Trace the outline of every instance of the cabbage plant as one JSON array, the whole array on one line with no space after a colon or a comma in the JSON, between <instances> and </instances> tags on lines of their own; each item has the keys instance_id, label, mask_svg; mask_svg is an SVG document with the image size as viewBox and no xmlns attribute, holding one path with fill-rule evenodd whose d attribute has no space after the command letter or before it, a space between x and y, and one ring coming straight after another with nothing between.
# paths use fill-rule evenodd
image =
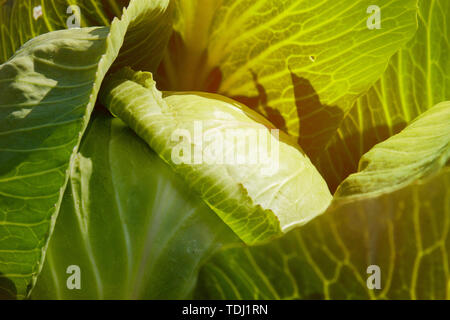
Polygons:
<instances>
[{"instance_id":1,"label":"cabbage plant","mask_svg":"<svg viewBox=\"0 0 450 320\"><path fill-rule=\"evenodd\" d=\"M0 0L0 237L0 297L18 299L449 299L450 157L450 101L449 25L450 2L446 0L301 0L272 1L266 0Z\"/></svg>"}]
</instances>

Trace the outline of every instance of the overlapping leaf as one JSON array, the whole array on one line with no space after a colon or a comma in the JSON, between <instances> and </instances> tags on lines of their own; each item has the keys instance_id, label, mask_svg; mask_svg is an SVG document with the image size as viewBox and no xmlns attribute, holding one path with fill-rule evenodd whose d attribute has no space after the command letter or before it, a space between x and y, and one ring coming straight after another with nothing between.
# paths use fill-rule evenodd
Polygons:
<instances>
[{"instance_id":1,"label":"overlapping leaf","mask_svg":"<svg viewBox=\"0 0 450 320\"><path fill-rule=\"evenodd\" d=\"M163 19L160 31L166 30L168 1L155 1L133 0L120 20L115 20L110 27L87 28L56 31L35 38L26 43L10 60L0 66L0 258L0 288L7 291L10 296L24 297L29 293L42 267L46 247L51 234L68 177L71 160L77 149L95 103L103 77L119 54L120 49L127 51L139 40L140 28L158 27L158 19ZM163 38L169 38L168 34L158 34L158 40L146 44L148 49L159 46ZM143 20L143 16L153 18ZM121 55L117 62L121 64Z\"/></svg>"},{"instance_id":2,"label":"overlapping leaf","mask_svg":"<svg viewBox=\"0 0 450 320\"><path fill-rule=\"evenodd\" d=\"M195 139L198 121L206 131L222 132L226 129L263 129L266 138L274 142L271 123L230 99L205 93L167 92L163 99L149 73L123 71L107 81L102 94L104 102L188 182L184 188L178 177L121 122L100 116L95 119L80 152L77 151L106 71L127 66L155 72L171 32L171 8L168 1L133 0L124 15L107 27L58 31L26 41L44 32L67 28L67 5L79 5L82 26L107 25L129 0L47 0L0 1L0 64L0 85L0 296L23 298L29 294L42 267L48 243L61 202L62 212L34 298L188 298L201 262L223 243L241 239L250 244L269 239L302 224L278 240L254 247L240 246L220 252L203 267L196 295L201 298L449 298L449 255L450 171L443 168L449 159L448 101L426 112L399 134L377 145L360 160L360 172L343 181L332 206L321 216L331 199L327 186L302 150L282 135L276 173L260 163L174 163L174 131L182 130ZM317 162L333 190L355 167L367 149L393 135L434 104L449 99L448 24L445 19L450 7L447 0L419 0L419 29L412 41L392 58L383 77L353 106L355 99L368 89L383 71L389 58L415 33L416 0L381 0L381 29L367 29L369 0L347 1L175 0L176 26L168 52L158 74L159 84L171 90L201 90L218 92L245 103L294 136ZM82 290L68 291L66 270L69 265L82 267ZM370 264L381 267L382 289L369 291L366 281ZM344 121L326 150L322 151L344 117ZM189 141L189 150L196 151L198 141ZM253 146L243 138L238 143L241 147Z\"/></svg>"},{"instance_id":3,"label":"overlapping leaf","mask_svg":"<svg viewBox=\"0 0 450 320\"><path fill-rule=\"evenodd\" d=\"M274 135L269 129L272 125L250 109L231 100L217 95L196 93L169 94L164 100L156 87L150 73L136 72L130 69L124 69L105 81L100 98L103 104L126 123L181 175L185 177L190 187L197 191L210 207L247 243L253 243L271 238L297 225L305 223L324 211L331 200L331 196L325 183L305 154L292 143ZM177 151L185 138L187 148ZM206 156L222 153L221 159ZM217 134L222 139L219 146L216 139ZM202 158L196 158L197 149ZM264 154L266 159L258 158ZM207 141L214 135L213 141Z\"/></svg>"}]
</instances>

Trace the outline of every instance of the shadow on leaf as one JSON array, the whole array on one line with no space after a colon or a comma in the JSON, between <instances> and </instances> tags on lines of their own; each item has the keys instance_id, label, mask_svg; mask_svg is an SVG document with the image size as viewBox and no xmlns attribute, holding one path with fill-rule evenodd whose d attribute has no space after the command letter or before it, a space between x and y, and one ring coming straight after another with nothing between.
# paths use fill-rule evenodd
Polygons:
<instances>
[{"instance_id":1,"label":"shadow on leaf","mask_svg":"<svg viewBox=\"0 0 450 320\"><path fill-rule=\"evenodd\" d=\"M17 290L15 285L13 281L10 279L4 276L3 273L0 273L0 300L16 300L17 298Z\"/></svg>"}]
</instances>

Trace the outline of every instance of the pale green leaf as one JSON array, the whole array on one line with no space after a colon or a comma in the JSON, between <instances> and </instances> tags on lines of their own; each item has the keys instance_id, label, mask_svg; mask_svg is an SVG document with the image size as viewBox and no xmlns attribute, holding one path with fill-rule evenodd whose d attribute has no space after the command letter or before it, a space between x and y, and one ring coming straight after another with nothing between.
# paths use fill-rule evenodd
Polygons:
<instances>
[{"instance_id":1,"label":"pale green leaf","mask_svg":"<svg viewBox=\"0 0 450 320\"><path fill-rule=\"evenodd\" d=\"M198 192L207 204L247 243L253 243L270 238L297 225L305 223L324 211L329 204L331 197L325 182L302 151L284 135L276 136L272 125L256 113L232 100L217 95L197 93L167 93L165 100L157 89L150 73L136 72L130 69L124 69L105 81L100 98L104 105L127 124L185 179L190 187ZM220 147L214 144L218 140L207 141L207 132L212 136L213 132L223 139ZM209 161L206 155L221 153L223 157ZM179 146L184 147L182 153L188 159L180 158ZM200 139L196 128L201 125ZM266 153L267 159L256 158ZM252 140L252 136L258 140ZM211 153L206 151L212 149Z\"/></svg>"}]
</instances>

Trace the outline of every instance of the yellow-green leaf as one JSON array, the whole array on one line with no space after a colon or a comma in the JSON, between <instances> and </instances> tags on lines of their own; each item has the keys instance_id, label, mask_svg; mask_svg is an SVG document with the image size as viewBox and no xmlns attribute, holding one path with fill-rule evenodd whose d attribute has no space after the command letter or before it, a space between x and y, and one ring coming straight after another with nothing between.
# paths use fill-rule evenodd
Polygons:
<instances>
[{"instance_id":1,"label":"yellow-green leaf","mask_svg":"<svg viewBox=\"0 0 450 320\"><path fill-rule=\"evenodd\" d=\"M357 170L360 157L368 151L376 144L399 132L419 115L440 102L450 100L450 63L449 59L450 45L448 40L450 36L450 25L447 20L450 15L450 2L446 0L421 0L417 3L419 7L418 18L418 29L411 41L391 58L388 67L383 75L365 95L358 99L325 150L320 154L319 159L314 161L333 192L345 177Z\"/></svg>"},{"instance_id":2,"label":"yellow-green leaf","mask_svg":"<svg viewBox=\"0 0 450 320\"><path fill-rule=\"evenodd\" d=\"M376 145L361 158L358 172L351 175L342 182L335 193L335 197L345 198L347 199L375 194L390 192L423 177L439 171L446 165L450 156L450 101L438 104L421 115L401 132Z\"/></svg>"},{"instance_id":3,"label":"yellow-green leaf","mask_svg":"<svg viewBox=\"0 0 450 320\"><path fill-rule=\"evenodd\" d=\"M308 224L292 231L280 239L261 246L249 247L240 247L223 250L202 268L196 297L219 299L450 299L448 287L449 280L450 182L450 171L447 167L440 173L415 182L391 193L361 198L355 201L338 201L325 213Z\"/></svg>"},{"instance_id":4,"label":"yellow-green leaf","mask_svg":"<svg viewBox=\"0 0 450 320\"><path fill-rule=\"evenodd\" d=\"M284 1L256 0L176 0L176 28L157 81L164 89L178 91L193 90L212 91L234 98L259 112L271 120L277 127L298 138L301 146L313 158L321 152L338 127L340 122L358 97L367 91L383 72L391 56L412 37L416 28L416 0L373 1L369 0L324 1L320 0L292 0ZM381 19L380 29L371 29L374 12L371 8L375 3L380 10Z\"/></svg>"}]
</instances>

